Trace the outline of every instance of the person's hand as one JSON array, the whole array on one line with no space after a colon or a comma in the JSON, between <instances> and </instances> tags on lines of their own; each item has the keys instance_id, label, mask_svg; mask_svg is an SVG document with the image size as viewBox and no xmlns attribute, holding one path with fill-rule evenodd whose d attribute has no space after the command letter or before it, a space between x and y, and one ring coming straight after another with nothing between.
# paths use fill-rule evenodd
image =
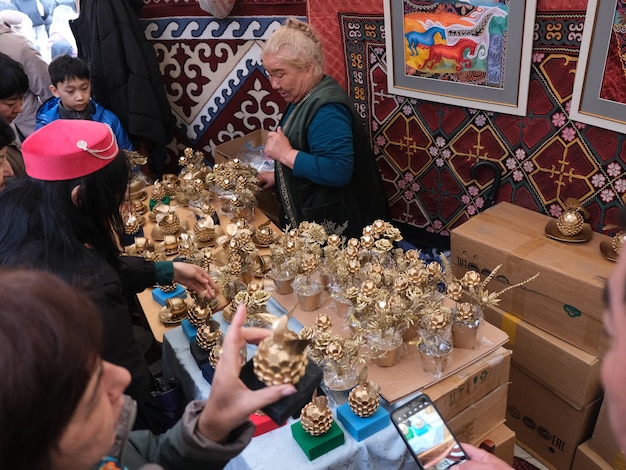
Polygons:
<instances>
[{"instance_id":1,"label":"person's hand","mask_svg":"<svg viewBox=\"0 0 626 470\"><path fill-rule=\"evenodd\" d=\"M270 188L275 185L275 176L273 171L265 171L263 172L259 172L257 176L258 181L257 182L258 186L265 190Z\"/></svg>"},{"instance_id":2,"label":"person's hand","mask_svg":"<svg viewBox=\"0 0 626 470\"><path fill-rule=\"evenodd\" d=\"M242 328L246 315L246 309L244 305L240 304L224 339L223 350L215 370L211 392L198 422L198 430L206 437L215 442L222 443L228 438L230 432L248 420L251 413L296 392L295 386L289 384L270 386L254 391L250 390L238 377L242 366L240 350L246 346L246 342L257 344L263 339L271 334L270 330L257 328Z\"/></svg>"},{"instance_id":3,"label":"person's hand","mask_svg":"<svg viewBox=\"0 0 626 470\"><path fill-rule=\"evenodd\" d=\"M464 462L458 466L459 470L513 470L510 466L494 455L489 453L484 450L475 447L469 444L463 443L462 446L467 455L469 456L470 460Z\"/></svg>"},{"instance_id":4,"label":"person's hand","mask_svg":"<svg viewBox=\"0 0 626 470\"><path fill-rule=\"evenodd\" d=\"M173 262L174 272L173 280L195 291L200 294L205 292L208 297L212 298L216 296L217 286L211 277L199 266L190 263L180 262Z\"/></svg>"},{"instance_id":5,"label":"person's hand","mask_svg":"<svg viewBox=\"0 0 626 470\"><path fill-rule=\"evenodd\" d=\"M293 169L298 150L293 149L289 140L283 132L281 126L275 131L269 132L267 138L264 151L266 156L285 165L290 168Z\"/></svg>"}]
</instances>

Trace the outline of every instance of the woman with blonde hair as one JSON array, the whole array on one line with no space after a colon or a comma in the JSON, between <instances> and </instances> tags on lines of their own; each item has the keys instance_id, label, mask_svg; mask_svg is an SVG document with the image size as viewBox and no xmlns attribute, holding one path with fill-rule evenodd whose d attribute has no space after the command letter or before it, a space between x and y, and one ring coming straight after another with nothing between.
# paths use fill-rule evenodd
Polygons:
<instances>
[{"instance_id":1,"label":"woman with blonde hair","mask_svg":"<svg viewBox=\"0 0 626 470\"><path fill-rule=\"evenodd\" d=\"M389 219L389 210L381 179L371 147L369 137L351 99L340 85L323 71L323 53L320 40L308 24L293 18L288 18L285 25L278 28L264 45L262 61L272 86L288 104L278 128L268 134L264 153L275 161L275 172L261 173L259 177L261 187L267 188L276 184L278 197L281 203L281 225L296 226L304 220L322 224L329 232L351 237L359 237L363 227L377 219Z\"/></svg>"}]
</instances>

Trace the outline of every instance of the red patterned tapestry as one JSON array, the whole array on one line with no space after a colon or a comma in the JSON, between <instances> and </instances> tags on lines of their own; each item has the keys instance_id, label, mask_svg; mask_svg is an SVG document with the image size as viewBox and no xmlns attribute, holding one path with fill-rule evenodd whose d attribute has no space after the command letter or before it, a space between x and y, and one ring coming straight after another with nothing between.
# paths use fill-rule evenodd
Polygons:
<instances>
[{"instance_id":1,"label":"red patterned tapestry","mask_svg":"<svg viewBox=\"0 0 626 470\"><path fill-rule=\"evenodd\" d=\"M450 230L484 208L493 189L494 173L482 168L473 179L470 168L478 162L492 162L502 177L494 201L507 201L557 217L563 209L562 203L569 197L578 198L591 213L590 222L596 231L615 221L626 190L624 158L626 154L624 135L571 121L568 115L584 20L584 12L537 13L535 28L528 110L526 118L446 105L387 93L387 71L383 16L343 13L338 14L344 48L347 88L363 118L367 122L392 209L393 220L441 237L447 237Z\"/></svg>"}]
</instances>

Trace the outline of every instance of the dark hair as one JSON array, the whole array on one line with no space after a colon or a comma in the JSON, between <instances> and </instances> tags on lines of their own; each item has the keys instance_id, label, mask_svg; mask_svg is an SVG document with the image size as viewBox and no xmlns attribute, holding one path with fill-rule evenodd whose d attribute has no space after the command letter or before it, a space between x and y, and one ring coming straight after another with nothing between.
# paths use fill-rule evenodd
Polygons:
<instances>
[{"instance_id":1,"label":"dark hair","mask_svg":"<svg viewBox=\"0 0 626 470\"><path fill-rule=\"evenodd\" d=\"M77 407L95 369L102 347L102 331L95 305L87 298L53 275L43 272L20 270L0 270L0 282L4 293L0 307L0 372L2 379L0 390L0 459L3 467L39 470L50 468L50 453L58 444Z\"/></svg>"},{"instance_id":2,"label":"dark hair","mask_svg":"<svg viewBox=\"0 0 626 470\"><path fill-rule=\"evenodd\" d=\"M5 120L0 117L0 149L5 147L12 143L15 139L15 134L13 130L9 124Z\"/></svg>"},{"instance_id":3,"label":"dark hair","mask_svg":"<svg viewBox=\"0 0 626 470\"><path fill-rule=\"evenodd\" d=\"M0 265L36 268L56 273L71 283L80 284L89 280L81 279L82 271L89 267L97 252L107 260L114 268L118 268L119 248L117 242L124 229L120 208L128 184L129 166L125 152L121 151L111 163L94 173L78 179L59 181L41 181L28 177L19 179L0 193ZM79 186L77 205L72 200L72 190Z\"/></svg>"},{"instance_id":4,"label":"dark hair","mask_svg":"<svg viewBox=\"0 0 626 470\"><path fill-rule=\"evenodd\" d=\"M28 76L26 74L21 64L5 54L0 53L0 100L3 100L13 98L17 96L21 97L25 95L29 88Z\"/></svg>"},{"instance_id":5,"label":"dark hair","mask_svg":"<svg viewBox=\"0 0 626 470\"><path fill-rule=\"evenodd\" d=\"M90 72L87 63L83 60L77 57L72 57L69 55L62 55L54 58L49 64L48 69L52 85L57 86L57 84L76 78L90 80Z\"/></svg>"}]
</instances>

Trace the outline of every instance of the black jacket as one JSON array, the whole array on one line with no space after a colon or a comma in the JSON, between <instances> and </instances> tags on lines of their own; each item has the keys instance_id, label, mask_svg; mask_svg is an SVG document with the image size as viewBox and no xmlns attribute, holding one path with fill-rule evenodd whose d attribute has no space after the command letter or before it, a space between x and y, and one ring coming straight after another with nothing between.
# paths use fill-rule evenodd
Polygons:
<instances>
[{"instance_id":1,"label":"black jacket","mask_svg":"<svg viewBox=\"0 0 626 470\"><path fill-rule=\"evenodd\" d=\"M162 145L169 143L174 121L164 88L155 52L152 46L146 39L137 15L137 8L134 2L127 0L80 0L80 17L69 23L76 38L79 56L87 62L91 71L92 89L92 98L118 116L124 127L136 144L141 140Z\"/></svg>"}]
</instances>

